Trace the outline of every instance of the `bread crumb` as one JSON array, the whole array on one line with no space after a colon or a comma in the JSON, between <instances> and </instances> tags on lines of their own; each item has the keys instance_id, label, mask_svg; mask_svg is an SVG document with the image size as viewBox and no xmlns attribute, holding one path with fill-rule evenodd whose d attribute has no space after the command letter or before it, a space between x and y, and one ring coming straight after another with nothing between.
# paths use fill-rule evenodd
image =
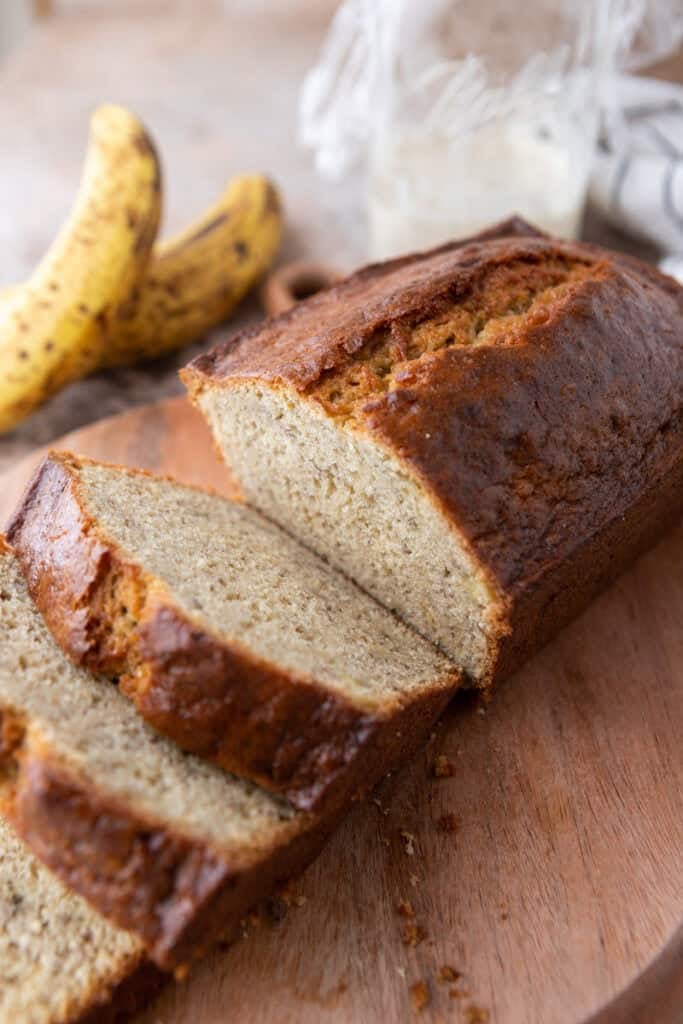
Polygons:
<instances>
[{"instance_id":1,"label":"bread crumb","mask_svg":"<svg viewBox=\"0 0 683 1024\"><path fill-rule=\"evenodd\" d=\"M421 943L426 937L426 933L424 929L414 921L410 920L405 922L401 930L401 935L404 945L415 947Z\"/></svg>"},{"instance_id":2,"label":"bread crumb","mask_svg":"<svg viewBox=\"0 0 683 1024\"><path fill-rule=\"evenodd\" d=\"M453 813L447 813L439 818L437 821L437 827L439 831L450 833L455 833L460 827L462 823L460 817Z\"/></svg>"},{"instance_id":3,"label":"bread crumb","mask_svg":"<svg viewBox=\"0 0 683 1024\"><path fill-rule=\"evenodd\" d=\"M485 716L486 714L486 710L485 708L480 706L477 710L477 713L481 716Z\"/></svg>"},{"instance_id":4,"label":"bread crumb","mask_svg":"<svg viewBox=\"0 0 683 1024\"><path fill-rule=\"evenodd\" d=\"M399 832L405 843L405 851L408 856L414 856L415 852L415 836L411 833L404 829Z\"/></svg>"},{"instance_id":5,"label":"bread crumb","mask_svg":"<svg viewBox=\"0 0 683 1024\"><path fill-rule=\"evenodd\" d=\"M293 890L292 882L288 881L278 886L276 896L284 902L287 907L291 906Z\"/></svg>"},{"instance_id":6,"label":"bread crumb","mask_svg":"<svg viewBox=\"0 0 683 1024\"><path fill-rule=\"evenodd\" d=\"M465 1015L467 1024L486 1024L489 1020L489 1012L485 1009L474 1005L470 1005L465 1010Z\"/></svg>"},{"instance_id":7,"label":"bread crumb","mask_svg":"<svg viewBox=\"0 0 683 1024\"><path fill-rule=\"evenodd\" d=\"M422 980L414 983L410 988L411 1000L414 1011L420 1012L428 1005L430 1000L429 993L426 983Z\"/></svg>"},{"instance_id":8,"label":"bread crumb","mask_svg":"<svg viewBox=\"0 0 683 1024\"><path fill-rule=\"evenodd\" d=\"M291 882L286 883L279 887L277 895L273 902L280 901L286 908L290 908L292 905L300 907L307 903L307 897L301 894L295 893ZM276 908L275 914L279 913L279 908Z\"/></svg>"},{"instance_id":9,"label":"bread crumb","mask_svg":"<svg viewBox=\"0 0 683 1024\"><path fill-rule=\"evenodd\" d=\"M373 802L384 816L388 816L390 812L389 809L384 807L381 802L378 798L373 798Z\"/></svg>"},{"instance_id":10,"label":"bread crumb","mask_svg":"<svg viewBox=\"0 0 683 1024\"><path fill-rule=\"evenodd\" d=\"M414 918L415 914L412 904L409 900L401 899L398 903L396 908L398 913L403 917Z\"/></svg>"},{"instance_id":11,"label":"bread crumb","mask_svg":"<svg viewBox=\"0 0 683 1024\"><path fill-rule=\"evenodd\" d=\"M257 928L261 926L262 922L262 915L257 911L252 911L240 920L240 926L243 936L247 937L250 927ZM229 940L225 944L226 948L231 944Z\"/></svg>"},{"instance_id":12,"label":"bread crumb","mask_svg":"<svg viewBox=\"0 0 683 1024\"><path fill-rule=\"evenodd\" d=\"M453 982L462 977L462 972L448 965L442 965L438 973L439 980L446 982Z\"/></svg>"},{"instance_id":13,"label":"bread crumb","mask_svg":"<svg viewBox=\"0 0 683 1024\"><path fill-rule=\"evenodd\" d=\"M416 888L420 885L420 880L418 876L412 873L409 876L409 880L411 885Z\"/></svg>"},{"instance_id":14,"label":"bread crumb","mask_svg":"<svg viewBox=\"0 0 683 1024\"><path fill-rule=\"evenodd\" d=\"M453 999L457 998L461 998L469 994L465 990L459 989L454 987L454 988L449 989L449 997Z\"/></svg>"},{"instance_id":15,"label":"bread crumb","mask_svg":"<svg viewBox=\"0 0 683 1024\"><path fill-rule=\"evenodd\" d=\"M446 755L441 754L436 757L433 766L433 775L437 778L447 778L452 777L455 773L455 766Z\"/></svg>"}]
</instances>

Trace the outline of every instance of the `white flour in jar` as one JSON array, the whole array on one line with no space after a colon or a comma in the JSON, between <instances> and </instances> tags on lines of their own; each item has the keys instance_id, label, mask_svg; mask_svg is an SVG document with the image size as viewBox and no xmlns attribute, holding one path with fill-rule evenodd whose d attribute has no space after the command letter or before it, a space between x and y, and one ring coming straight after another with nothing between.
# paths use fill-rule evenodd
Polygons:
<instances>
[{"instance_id":1,"label":"white flour in jar","mask_svg":"<svg viewBox=\"0 0 683 1024\"><path fill-rule=\"evenodd\" d=\"M370 256L375 260L437 245L454 237L464 237L515 213L552 234L570 238L577 236L581 222L591 153L581 159L581 145L571 149L555 139L543 138L524 124L494 122L459 145L451 138L418 136L412 139L406 135L379 140L371 154L368 179L368 217Z\"/></svg>"}]
</instances>

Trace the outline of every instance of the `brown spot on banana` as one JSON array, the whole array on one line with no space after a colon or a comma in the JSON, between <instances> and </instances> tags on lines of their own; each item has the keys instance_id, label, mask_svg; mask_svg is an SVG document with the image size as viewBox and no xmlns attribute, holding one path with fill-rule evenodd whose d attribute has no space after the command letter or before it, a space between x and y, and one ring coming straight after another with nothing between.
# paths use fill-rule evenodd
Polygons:
<instances>
[{"instance_id":1,"label":"brown spot on banana","mask_svg":"<svg viewBox=\"0 0 683 1024\"><path fill-rule=\"evenodd\" d=\"M215 231L227 222L230 216L230 212L226 210L222 212L215 217L211 221L201 224L194 233L189 233L178 246L178 250L192 245L200 239Z\"/></svg>"},{"instance_id":2,"label":"brown spot on banana","mask_svg":"<svg viewBox=\"0 0 683 1024\"><path fill-rule=\"evenodd\" d=\"M104 366L118 366L165 355L194 341L225 320L245 294L267 271L273 260L281 239L282 221L279 198L274 186L262 175L245 175L232 180L216 204L196 223L174 238L157 246L139 294L137 305L127 305L125 313L112 324ZM269 216L262 216L267 207Z\"/></svg>"},{"instance_id":3,"label":"brown spot on banana","mask_svg":"<svg viewBox=\"0 0 683 1024\"><path fill-rule=\"evenodd\" d=\"M272 216L277 217L282 215L280 198L277 191L271 183L269 183L264 191L264 200L262 210L262 217L265 218Z\"/></svg>"}]
</instances>

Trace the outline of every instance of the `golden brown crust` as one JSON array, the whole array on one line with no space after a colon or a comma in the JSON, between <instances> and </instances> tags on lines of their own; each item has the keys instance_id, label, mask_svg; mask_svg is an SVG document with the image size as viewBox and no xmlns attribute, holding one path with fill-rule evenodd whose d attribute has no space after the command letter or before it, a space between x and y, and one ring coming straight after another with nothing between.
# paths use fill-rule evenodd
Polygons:
<instances>
[{"instance_id":1,"label":"golden brown crust","mask_svg":"<svg viewBox=\"0 0 683 1024\"><path fill-rule=\"evenodd\" d=\"M280 841L266 850L256 847L229 852L208 848L206 844L138 813L120 799L99 791L94 785L61 764L46 744L29 739L14 754L16 769L12 783L2 788L3 813L36 856L72 889L90 902L101 914L140 938L153 961L165 971L181 967L205 953L218 939L231 938L243 916L279 882L302 870L319 850L335 820L298 816L280 836Z\"/></svg>"},{"instance_id":2,"label":"golden brown crust","mask_svg":"<svg viewBox=\"0 0 683 1024\"><path fill-rule=\"evenodd\" d=\"M206 952L218 940L232 939L242 918L280 883L301 872L315 856L349 805L337 803L322 815L299 814L278 830L278 842L224 851L140 813L121 798L101 791L94 783L61 762L45 740L29 728L0 754L0 767L2 812L35 854L71 888L117 925L134 933L144 944L152 960L165 970L181 968ZM412 754L425 739L441 704L427 701L416 710L411 709L386 728L364 764L363 790Z\"/></svg>"},{"instance_id":3,"label":"golden brown crust","mask_svg":"<svg viewBox=\"0 0 683 1024\"><path fill-rule=\"evenodd\" d=\"M168 981L168 976L147 959L142 959L138 965L112 989L93 993L89 1007L76 1019L75 1024L123 1024L150 1003Z\"/></svg>"},{"instance_id":4,"label":"golden brown crust","mask_svg":"<svg viewBox=\"0 0 683 1024\"><path fill-rule=\"evenodd\" d=\"M498 226L479 238L365 270L301 304L290 313L197 358L182 375L195 400L204 389L252 380L290 390L334 416L319 395L378 344L395 338L391 385L353 403L346 425L394 454L453 526L497 594L497 624L491 635L486 683L523 661L679 513L683 503L680 469L683 447L683 288L637 260L588 245L555 241L517 223ZM532 294L542 271L564 261L568 269L566 283L499 329L495 338L460 343L456 337L435 351L410 356L404 343L422 323L449 315L496 285L498 271L512 268ZM647 506L650 522L639 522L639 506Z\"/></svg>"},{"instance_id":5,"label":"golden brown crust","mask_svg":"<svg viewBox=\"0 0 683 1024\"><path fill-rule=\"evenodd\" d=\"M592 536L584 539L573 552L570 559L555 564L540 578L536 586L527 588L514 603L509 633L501 638L491 679L495 682L509 675L552 638L557 631L583 611L592 600L609 585L641 554L649 548L680 519L683 502L683 451L662 476L654 476L649 485L624 514L617 514Z\"/></svg>"},{"instance_id":6,"label":"golden brown crust","mask_svg":"<svg viewBox=\"0 0 683 1024\"><path fill-rule=\"evenodd\" d=\"M399 721L407 729L412 715L420 723L428 713L434 720L460 684L457 670L423 688L415 701L382 717L365 712L313 680L300 678L258 658L239 645L210 634L176 607L171 596L108 537L89 513L78 480L81 461L70 455L51 453L39 467L9 527L7 536L18 553L32 596L58 642L76 663L116 679L147 721L185 749L287 796L298 808L311 810L348 799L374 785L379 757Z\"/></svg>"}]
</instances>

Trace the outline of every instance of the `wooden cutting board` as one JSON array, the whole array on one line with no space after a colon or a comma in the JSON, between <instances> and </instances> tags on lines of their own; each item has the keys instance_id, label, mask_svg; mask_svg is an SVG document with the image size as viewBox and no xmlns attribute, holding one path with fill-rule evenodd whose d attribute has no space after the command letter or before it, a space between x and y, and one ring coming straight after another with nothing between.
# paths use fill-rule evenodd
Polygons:
<instances>
[{"instance_id":1,"label":"wooden cutting board","mask_svg":"<svg viewBox=\"0 0 683 1024\"><path fill-rule=\"evenodd\" d=\"M683 1018L683 910L683 529L679 527L518 675L499 688L488 708L464 698L449 712L421 757L382 786L374 800L356 808L317 862L294 887L290 905L274 903L273 922L254 929L231 949L214 953L184 984L169 988L140 1022L172 1024L317 1024L321 1022L375 1024L413 1020L503 1024L578 1024L603 1009L599 1024L670 1024ZM229 492L230 480L212 450L206 427L182 398L135 410L75 433L56 445L108 460L151 469ZM7 473L0 482L0 513L5 521L38 456ZM440 753L453 765L453 776L435 779L432 768ZM428 1004L419 1012L412 1006L411 987L423 981ZM398 911L401 900L413 906L414 919ZM444 967L460 973L457 980L443 980ZM640 975L640 979L616 1004L612 1001Z\"/></svg>"}]
</instances>

